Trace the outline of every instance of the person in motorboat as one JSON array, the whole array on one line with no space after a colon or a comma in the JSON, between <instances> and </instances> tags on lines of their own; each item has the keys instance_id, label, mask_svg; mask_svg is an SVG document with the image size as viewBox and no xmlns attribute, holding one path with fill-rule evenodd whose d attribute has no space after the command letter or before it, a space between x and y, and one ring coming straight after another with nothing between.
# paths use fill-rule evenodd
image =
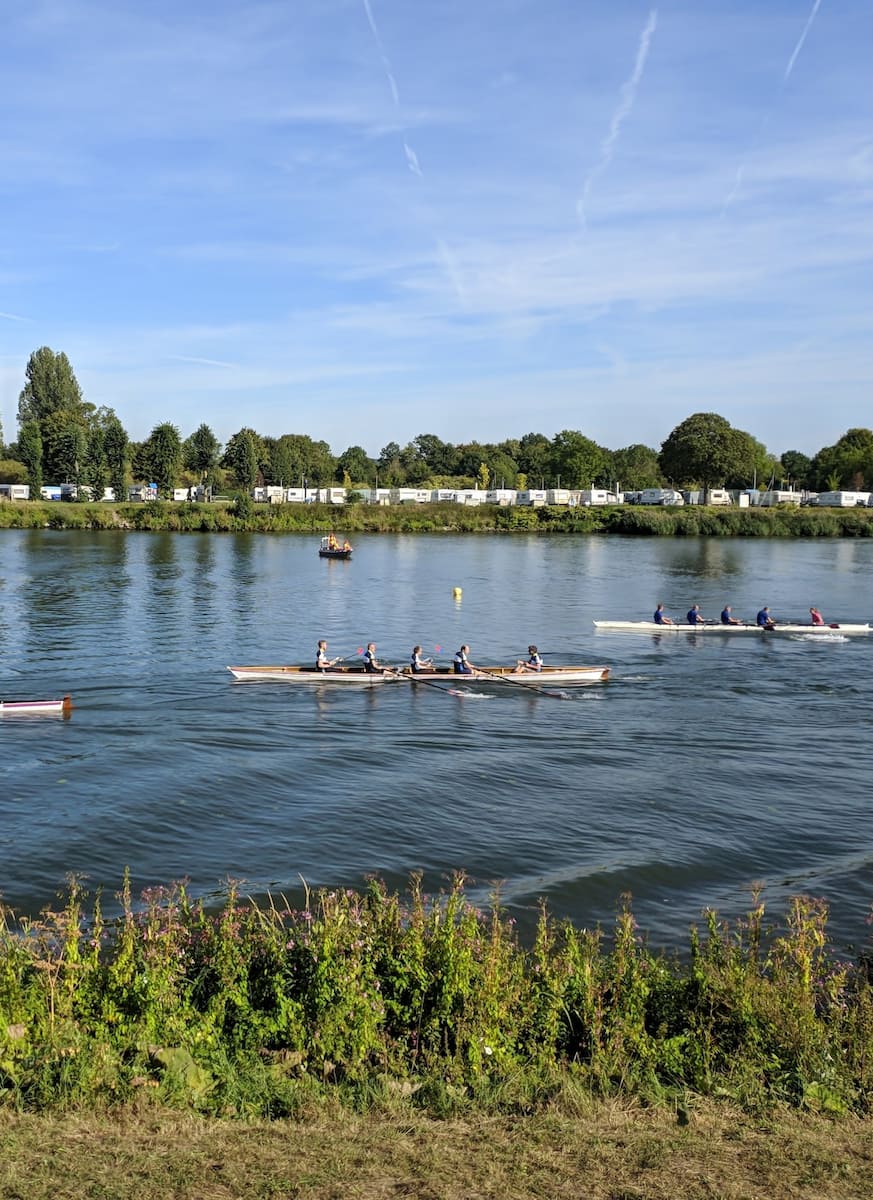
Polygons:
<instances>
[{"instance_id":1,"label":"person in motorboat","mask_svg":"<svg viewBox=\"0 0 873 1200\"><path fill-rule=\"evenodd\" d=\"M775 628L775 621L772 617L768 606L764 606L756 615L756 623L759 628L766 630L771 630Z\"/></svg>"},{"instance_id":2,"label":"person in motorboat","mask_svg":"<svg viewBox=\"0 0 873 1200\"><path fill-rule=\"evenodd\" d=\"M453 673L458 674L472 674L475 668L468 658L469 646L464 643L453 657Z\"/></svg>"},{"instance_id":3,"label":"person in motorboat","mask_svg":"<svg viewBox=\"0 0 873 1200\"><path fill-rule=\"evenodd\" d=\"M343 543L342 550L345 552L349 553L352 551L352 547L348 539L349 538L345 538Z\"/></svg>"},{"instance_id":4,"label":"person in motorboat","mask_svg":"<svg viewBox=\"0 0 873 1200\"><path fill-rule=\"evenodd\" d=\"M339 545L335 533L331 532L328 536L327 545L328 550L335 551L339 549Z\"/></svg>"},{"instance_id":5,"label":"person in motorboat","mask_svg":"<svg viewBox=\"0 0 873 1200\"><path fill-rule=\"evenodd\" d=\"M410 665L411 672L414 674L424 673L433 671L432 658L422 658L422 646L416 645L412 651Z\"/></svg>"},{"instance_id":6,"label":"person in motorboat","mask_svg":"<svg viewBox=\"0 0 873 1200\"><path fill-rule=\"evenodd\" d=\"M662 603L659 603L653 616L653 622L658 625L671 625L674 623L672 619L664 613L664 607Z\"/></svg>"},{"instance_id":7,"label":"person in motorboat","mask_svg":"<svg viewBox=\"0 0 873 1200\"><path fill-rule=\"evenodd\" d=\"M813 626L824 626L825 624L823 616L820 611L815 607L810 607L809 612L810 612L811 620Z\"/></svg>"},{"instance_id":8,"label":"person in motorboat","mask_svg":"<svg viewBox=\"0 0 873 1200\"><path fill-rule=\"evenodd\" d=\"M700 612L699 605L695 603L687 614L687 622L692 625L705 624L705 620Z\"/></svg>"},{"instance_id":9,"label":"person in motorboat","mask_svg":"<svg viewBox=\"0 0 873 1200\"><path fill-rule=\"evenodd\" d=\"M731 606L729 604L725 606L720 615L721 624L726 625L737 625L741 624L741 621L733 617L731 611Z\"/></svg>"},{"instance_id":10,"label":"person in motorboat","mask_svg":"<svg viewBox=\"0 0 873 1200\"><path fill-rule=\"evenodd\" d=\"M316 664L316 669L322 672L334 666L340 659L338 658L330 659L327 652L328 642L323 639L318 641L317 645Z\"/></svg>"},{"instance_id":11,"label":"person in motorboat","mask_svg":"<svg viewBox=\"0 0 873 1200\"><path fill-rule=\"evenodd\" d=\"M364 668L367 673L382 673L383 669L379 664L377 657L375 643L370 642L367 647L363 657Z\"/></svg>"},{"instance_id":12,"label":"person in motorboat","mask_svg":"<svg viewBox=\"0 0 873 1200\"><path fill-rule=\"evenodd\" d=\"M527 660L517 660L517 670L540 672L543 667L543 658L539 653L536 645L529 645L528 650L529 656Z\"/></svg>"}]
</instances>

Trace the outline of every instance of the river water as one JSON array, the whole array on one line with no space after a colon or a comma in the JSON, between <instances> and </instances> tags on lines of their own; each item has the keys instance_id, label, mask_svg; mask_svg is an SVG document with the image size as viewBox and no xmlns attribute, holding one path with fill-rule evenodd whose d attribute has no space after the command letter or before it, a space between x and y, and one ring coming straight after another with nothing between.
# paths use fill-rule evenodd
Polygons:
<instances>
[{"instance_id":1,"label":"river water","mask_svg":"<svg viewBox=\"0 0 873 1200\"><path fill-rule=\"evenodd\" d=\"M0 719L0 893L24 914L53 902L70 871L105 889L108 909L128 865L135 889L186 878L195 895L217 896L228 877L244 881L244 891L300 896L302 884L359 886L372 873L401 888L415 870L433 892L461 869L483 900L498 880L503 903L528 927L539 899L580 924L611 923L621 893L631 892L637 919L656 945L683 945L688 924L708 905L731 917L745 910L755 880L775 913L794 892L824 896L831 904L833 934L842 945L864 942L873 891L873 638L690 637L595 633L593 618L648 618L659 600L677 617L696 601L709 617L730 601L736 615L752 616L766 602L777 617L801 619L813 603L831 620L869 620L873 541L491 536L358 536L352 562L320 561L313 536L4 531L0 534L0 685L4 699L74 696L72 716ZM233 682L227 664L310 662L319 636L348 659L372 639L386 663L405 663L413 643L447 661L462 641L482 666L512 660L535 641L550 663L605 663L613 670L610 683L571 690L566 701L504 685L462 697L396 683L361 690Z\"/></svg>"}]
</instances>

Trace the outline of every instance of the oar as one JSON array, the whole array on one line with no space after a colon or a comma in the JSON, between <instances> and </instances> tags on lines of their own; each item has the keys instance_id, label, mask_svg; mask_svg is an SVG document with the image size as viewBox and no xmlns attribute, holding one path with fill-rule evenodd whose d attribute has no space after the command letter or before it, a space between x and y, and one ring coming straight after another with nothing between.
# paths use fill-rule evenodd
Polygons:
<instances>
[{"instance_id":1,"label":"oar","mask_svg":"<svg viewBox=\"0 0 873 1200\"><path fill-rule=\"evenodd\" d=\"M505 684L529 690L537 694L561 700L566 700L570 698L559 692L551 691L513 679L509 679L504 676L480 667L476 667L472 669L474 674L478 673Z\"/></svg>"},{"instance_id":2,"label":"oar","mask_svg":"<svg viewBox=\"0 0 873 1200\"><path fill-rule=\"evenodd\" d=\"M453 694L452 689L443 688L438 682L421 678L420 674L406 673L398 669L394 669L385 667L384 672L411 684L429 686L445 694Z\"/></svg>"}]
</instances>

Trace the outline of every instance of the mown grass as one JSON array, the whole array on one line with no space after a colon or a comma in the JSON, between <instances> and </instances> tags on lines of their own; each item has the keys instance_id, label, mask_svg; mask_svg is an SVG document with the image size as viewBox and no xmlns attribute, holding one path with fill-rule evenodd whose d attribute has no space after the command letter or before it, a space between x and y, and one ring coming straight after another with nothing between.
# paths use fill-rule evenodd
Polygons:
<instances>
[{"instance_id":1,"label":"mown grass","mask_svg":"<svg viewBox=\"0 0 873 1200\"><path fill-rule=\"evenodd\" d=\"M374 881L366 891L320 891L302 911L277 902L243 902L232 888L218 913L191 900L182 886L150 893L134 905L127 884L121 893L121 917L107 923L98 897L89 904L74 882L61 907L36 921L18 921L7 911L0 929L0 1105L24 1112L131 1103L139 1099L217 1116L249 1119L295 1117L327 1102L357 1112L377 1110L401 1096L411 1109L445 1119L481 1115L537 1113L566 1093L687 1107L691 1096L722 1098L755 1114L779 1105L834 1115L868 1115L873 1097L873 996L867 960L839 961L828 950L825 906L807 898L795 898L779 929L769 929L760 901L733 927L708 914L702 931L692 928L687 957L669 957L650 951L625 905L609 937L553 919L543 909L532 944L521 944L512 921L497 905L483 913L470 905L459 877L445 894L427 898L414 879L405 897Z\"/></svg>"},{"instance_id":2,"label":"mown grass","mask_svg":"<svg viewBox=\"0 0 873 1200\"><path fill-rule=\"evenodd\" d=\"M454 503L383 507L358 504L340 507L321 504L261 505L244 498L238 503L200 504L157 502L124 505L65 503L0 503L0 528L109 529L153 531L204 532L324 533L333 528L352 535L363 532L421 533L488 533L590 534L609 533L648 536L825 537L873 537L873 510L797 508L750 509L703 507L668 508L628 506L605 508L526 508L486 506L468 508Z\"/></svg>"},{"instance_id":3,"label":"mown grass","mask_svg":"<svg viewBox=\"0 0 873 1200\"><path fill-rule=\"evenodd\" d=\"M0 1199L5 1200L167 1200L388 1200L409 1196L421 1200L678 1200L753 1197L763 1200L868 1200L873 1176L873 1122L777 1112L758 1120L727 1105L701 1101L680 1125L675 1111L600 1101L595 1104L556 1104L530 1117L487 1117L436 1121L402 1104L362 1117L342 1110L317 1113L302 1121L236 1122L168 1112L141 1104L108 1112L38 1116L0 1113Z\"/></svg>"}]
</instances>

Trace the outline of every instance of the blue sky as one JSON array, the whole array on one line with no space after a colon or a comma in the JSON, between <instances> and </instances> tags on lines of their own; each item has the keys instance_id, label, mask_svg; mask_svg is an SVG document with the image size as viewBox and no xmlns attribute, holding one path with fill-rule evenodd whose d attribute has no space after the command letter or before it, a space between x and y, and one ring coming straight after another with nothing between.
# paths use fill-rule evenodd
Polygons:
<instances>
[{"instance_id":1,"label":"blue sky","mask_svg":"<svg viewBox=\"0 0 873 1200\"><path fill-rule=\"evenodd\" d=\"M223 439L246 424L264 434L309 433L339 451L357 443L371 453L425 431L455 443L576 429L613 449L639 440L657 447L677 423L695 411L717 411L779 453L790 447L812 453L854 425L870 425L873 364L873 7L868 0L690 0L653 5L626 0L288 0L250 4L237 0L33 0L6 7L0 53L0 406L6 438L12 439L28 355L43 344L68 354L88 401L113 407L135 439L169 419L187 436L203 420Z\"/></svg>"}]
</instances>

